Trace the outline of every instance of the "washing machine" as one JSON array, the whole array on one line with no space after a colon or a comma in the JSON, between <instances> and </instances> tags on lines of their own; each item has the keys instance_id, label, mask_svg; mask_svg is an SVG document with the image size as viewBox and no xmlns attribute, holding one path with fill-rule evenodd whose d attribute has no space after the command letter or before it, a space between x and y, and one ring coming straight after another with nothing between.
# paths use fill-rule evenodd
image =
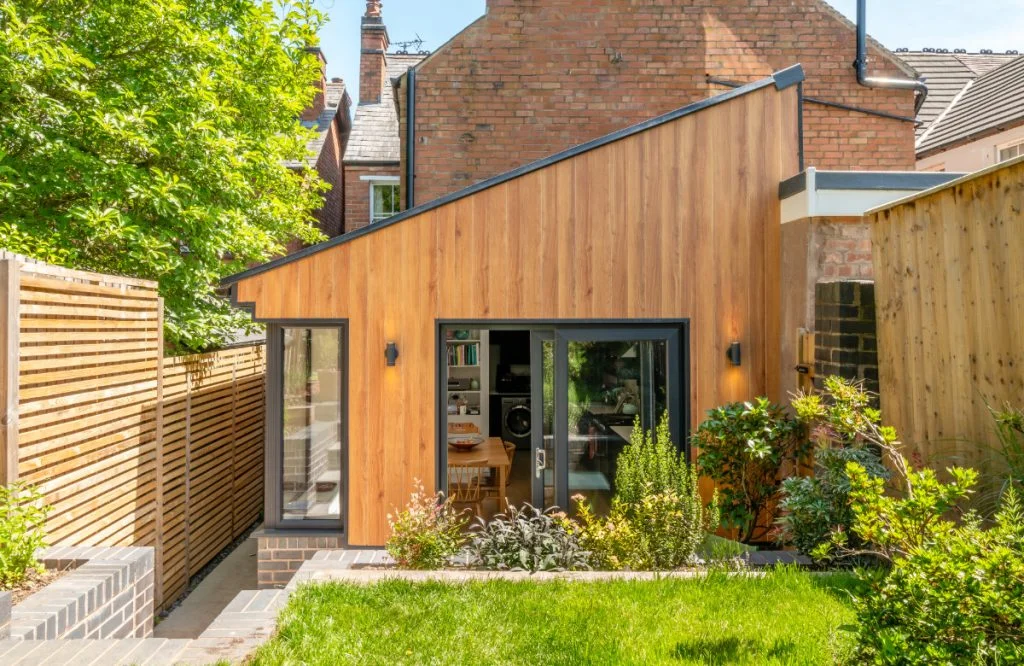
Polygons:
<instances>
[{"instance_id":1,"label":"washing machine","mask_svg":"<svg viewBox=\"0 0 1024 666\"><path fill-rule=\"evenodd\" d=\"M531 426L532 418L529 397L502 397L501 402L501 433L502 439L515 444L518 450L528 450L531 446Z\"/></svg>"}]
</instances>

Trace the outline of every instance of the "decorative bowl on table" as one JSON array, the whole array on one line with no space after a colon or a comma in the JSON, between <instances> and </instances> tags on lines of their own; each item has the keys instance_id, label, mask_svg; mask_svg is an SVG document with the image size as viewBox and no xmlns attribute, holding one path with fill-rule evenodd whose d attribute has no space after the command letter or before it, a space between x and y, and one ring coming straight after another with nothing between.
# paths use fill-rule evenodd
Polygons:
<instances>
[{"instance_id":1,"label":"decorative bowl on table","mask_svg":"<svg viewBox=\"0 0 1024 666\"><path fill-rule=\"evenodd\" d=\"M458 451L469 451L473 449L484 441L482 436L476 435L459 434L448 436L448 445Z\"/></svg>"}]
</instances>

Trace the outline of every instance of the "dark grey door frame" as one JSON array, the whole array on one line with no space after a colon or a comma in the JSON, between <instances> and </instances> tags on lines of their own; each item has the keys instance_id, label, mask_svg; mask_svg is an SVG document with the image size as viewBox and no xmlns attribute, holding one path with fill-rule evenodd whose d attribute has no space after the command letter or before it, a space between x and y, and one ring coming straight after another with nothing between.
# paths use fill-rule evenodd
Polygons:
<instances>
[{"instance_id":1,"label":"dark grey door frame","mask_svg":"<svg viewBox=\"0 0 1024 666\"><path fill-rule=\"evenodd\" d=\"M285 532L312 531L344 535L347 542L349 472L348 337L348 319L290 319L267 321L267 361L264 483L265 493L264 530ZM340 456L341 470L339 482L340 504L340 516L338 520L325 520L319 519L286 521L282 520L283 399L284 387L283 364L283 332L284 328L319 328L339 330L339 381L340 417L343 423L340 431L341 447Z\"/></svg>"},{"instance_id":2,"label":"dark grey door frame","mask_svg":"<svg viewBox=\"0 0 1024 666\"><path fill-rule=\"evenodd\" d=\"M569 435L568 428L568 345L574 342L601 342L664 341L667 346L667 389L666 403L668 408L670 437L677 442L683 442L683 447L689 460L688 432L683 436L682 423L688 424L689 387L683 384L683 373L680 366L689 364L689 360L681 357L681 328L631 326L626 321L622 327L555 328L554 371L554 402L555 504L563 508L569 508L568 483L568 464L567 447Z\"/></svg>"},{"instance_id":3,"label":"dark grey door frame","mask_svg":"<svg viewBox=\"0 0 1024 666\"><path fill-rule=\"evenodd\" d=\"M603 319L584 320L542 319L435 319L436 351L436 439L437 443L436 490L447 493L447 446L445 390L445 329L450 327L467 328L485 328L491 330L529 330L531 334L531 409L542 402L542 373L537 371L540 360L534 352L534 341L538 333L548 335L553 340L559 332L581 340L621 339L605 336L626 333L638 340L666 340L669 344L668 355L670 434L684 452L688 461L691 457L690 434L690 318L670 319L647 319ZM531 439L531 471L535 463L538 446L543 448L543 434L538 438L535 427ZM539 479L533 469L533 494L535 502L543 500L543 474ZM558 420L558 389L558 348L555 352L555 383L556 427ZM563 507L567 506L568 498L556 498L556 503ZM565 407L564 428L568 427L567 405ZM562 385L568 384L567 363ZM558 475L558 457L556 448L555 474ZM564 459L565 479L568 471L568 461ZM562 493L567 495L566 483L562 482Z\"/></svg>"}]
</instances>

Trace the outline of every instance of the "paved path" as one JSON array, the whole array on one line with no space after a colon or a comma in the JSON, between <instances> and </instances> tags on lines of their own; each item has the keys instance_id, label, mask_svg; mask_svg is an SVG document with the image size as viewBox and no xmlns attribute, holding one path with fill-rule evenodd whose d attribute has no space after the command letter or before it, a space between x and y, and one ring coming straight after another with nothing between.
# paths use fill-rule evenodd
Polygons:
<instances>
[{"instance_id":1,"label":"paved path","mask_svg":"<svg viewBox=\"0 0 1024 666\"><path fill-rule=\"evenodd\" d=\"M157 638L197 638L231 602L243 590L257 589L257 539L249 538L244 541L211 571L177 608L154 627L153 636Z\"/></svg>"}]
</instances>

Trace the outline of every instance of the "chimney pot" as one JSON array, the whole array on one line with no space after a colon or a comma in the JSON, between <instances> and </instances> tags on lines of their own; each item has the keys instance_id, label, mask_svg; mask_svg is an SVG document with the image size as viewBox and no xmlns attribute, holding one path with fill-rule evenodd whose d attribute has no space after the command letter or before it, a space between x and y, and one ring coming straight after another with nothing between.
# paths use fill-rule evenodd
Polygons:
<instances>
[{"instance_id":1,"label":"chimney pot","mask_svg":"<svg viewBox=\"0 0 1024 666\"><path fill-rule=\"evenodd\" d=\"M367 0L366 5L366 10L365 17L379 18L381 15L381 0Z\"/></svg>"}]
</instances>

